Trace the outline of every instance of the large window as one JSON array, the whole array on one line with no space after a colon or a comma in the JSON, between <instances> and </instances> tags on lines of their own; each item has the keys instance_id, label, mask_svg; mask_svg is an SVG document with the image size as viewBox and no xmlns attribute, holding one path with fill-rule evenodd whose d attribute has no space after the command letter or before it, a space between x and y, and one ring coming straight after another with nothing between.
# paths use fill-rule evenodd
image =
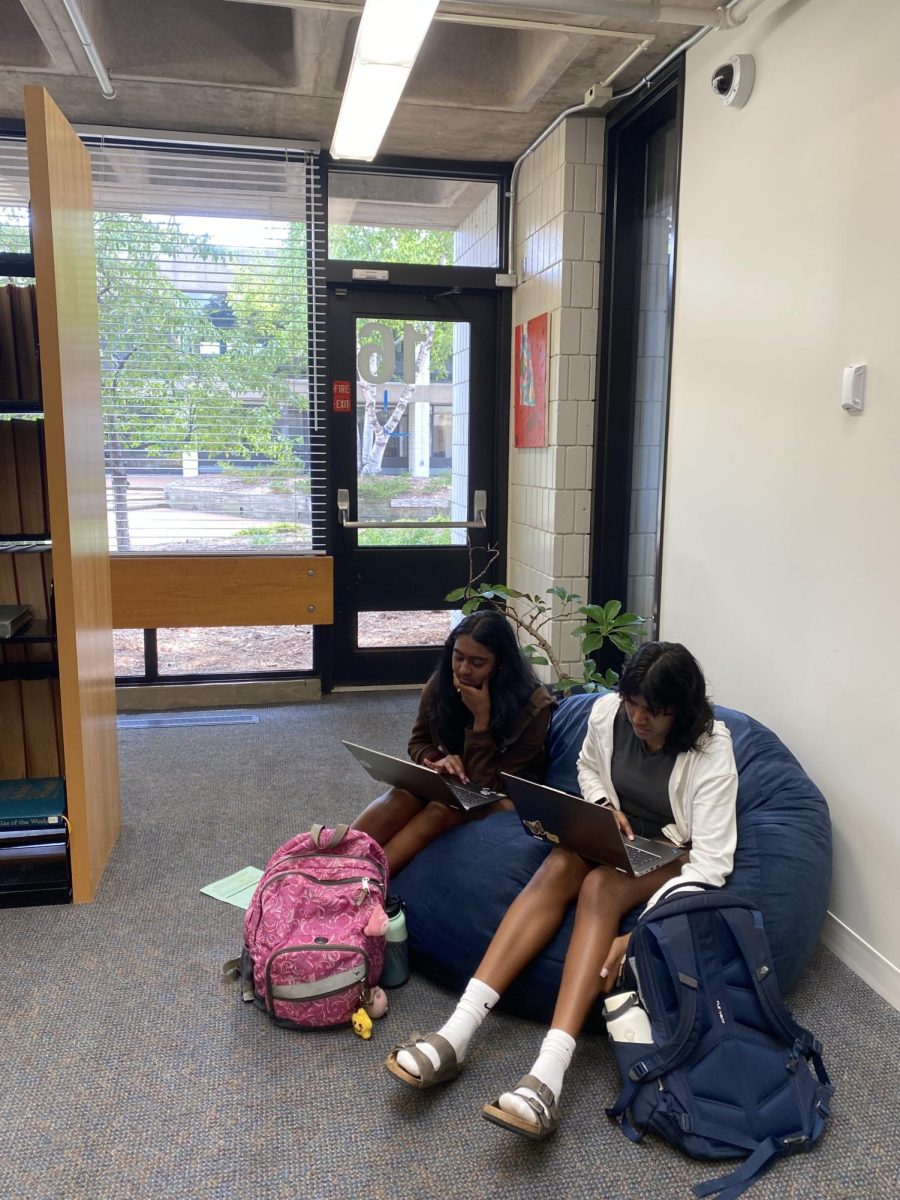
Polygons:
<instances>
[{"instance_id":1,"label":"large window","mask_svg":"<svg viewBox=\"0 0 900 1200\"><path fill-rule=\"evenodd\" d=\"M322 232L316 159L312 151L243 151L117 143L95 138L89 141L93 170L110 549L114 553L292 553L324 550L322 523L315 513L324 487L324 427L321 391L324 310L313 249ZM27 169L23 142L0 144L0 250L27 249Z\"/></svg>"},{"instance_id":2,"label":"large window","mask_svg":"<svg viewBox=\"0 0 900 1200\"><path fill-rule=\"evenodd\" d=\"M644 637L656 637L659 627L660 580L663 539L663 504L675 249L677 181L680 135L678 108L680 68L673 68L650 93L611 121L607 133L607 224L602 314L596 462L594 535L592 547L592 592L623 597L628 608L645 618Z\"/></svg>"}]
</instances>

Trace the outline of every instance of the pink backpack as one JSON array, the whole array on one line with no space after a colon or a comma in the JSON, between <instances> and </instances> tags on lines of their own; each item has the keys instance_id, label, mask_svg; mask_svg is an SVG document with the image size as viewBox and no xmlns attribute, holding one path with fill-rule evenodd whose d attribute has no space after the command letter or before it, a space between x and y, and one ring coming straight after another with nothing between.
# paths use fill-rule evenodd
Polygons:
<instances>
[{"instance_id":1,"label":"pink backpack","mask_svg":"<svg viewBox=\"0 0 900 1200\"><path fill-rule=\"evenodd\" d=\"M279 1024L294 1028L328 1027L348 1023L381 976L384 958L386 918L383 909L388 887L388 866L383 850L368 834L342 826L330 830L317 824L307 833L299 834L280 847L269 860L245 915L242 958L225 966L241 976L244 1001L253 1001Z\"/></svg>"}]
</instances>

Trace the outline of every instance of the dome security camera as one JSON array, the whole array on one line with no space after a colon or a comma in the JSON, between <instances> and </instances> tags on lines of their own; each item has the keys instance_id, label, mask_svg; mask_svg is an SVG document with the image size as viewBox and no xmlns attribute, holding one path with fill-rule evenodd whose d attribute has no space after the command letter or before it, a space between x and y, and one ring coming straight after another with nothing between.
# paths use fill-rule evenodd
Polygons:
<instances>
[{"instance_id":1,"label":"dome security camera","mask_svg":"<svg viewBox=\"0 0 900 1200\"><path fill-rule=\"evenodd\" d=\"M711 78L711 88L727 107L741 108L745 105L752 91L755 77L755 61L751 55L734 55L715 69Z\"/></svg>"}]
</instances>

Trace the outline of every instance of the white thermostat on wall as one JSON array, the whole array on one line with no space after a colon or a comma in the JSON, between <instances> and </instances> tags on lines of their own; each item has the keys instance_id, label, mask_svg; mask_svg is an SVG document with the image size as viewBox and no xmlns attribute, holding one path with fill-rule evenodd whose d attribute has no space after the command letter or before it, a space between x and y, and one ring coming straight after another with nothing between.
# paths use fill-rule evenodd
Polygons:
<instances>
[{"instance_id":1,"label":"white thermostat on wall","mask_svg":"<svg viewBox=\"0 0 900 1200\"><path fill-rule=\"evenodd\" d=\"M842 398L841 405L842 409L850 413L862 413L864 406L864 399L866 372L866 364L854 364L844 368L842 382Z\"/></svg>"}]
</instances>

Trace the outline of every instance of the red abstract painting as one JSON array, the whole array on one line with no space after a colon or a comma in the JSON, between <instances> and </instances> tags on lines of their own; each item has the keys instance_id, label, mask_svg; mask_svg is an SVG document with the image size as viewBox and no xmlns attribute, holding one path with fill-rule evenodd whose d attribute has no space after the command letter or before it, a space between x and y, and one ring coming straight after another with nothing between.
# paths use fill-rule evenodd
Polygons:
<instances>
[{"instance_id":1,"label":"red abstract painting","mask_svg":"<svg viewBox=\"0 0 900 1200\"><path fill-rule=\"evenodd\" d=\"M515 416L514 443L516 447L545 447L547 443L547 403L549 384L549 313L544 313L515 328L515 377L514 408Z\"/></svg>"}]
</instances>

